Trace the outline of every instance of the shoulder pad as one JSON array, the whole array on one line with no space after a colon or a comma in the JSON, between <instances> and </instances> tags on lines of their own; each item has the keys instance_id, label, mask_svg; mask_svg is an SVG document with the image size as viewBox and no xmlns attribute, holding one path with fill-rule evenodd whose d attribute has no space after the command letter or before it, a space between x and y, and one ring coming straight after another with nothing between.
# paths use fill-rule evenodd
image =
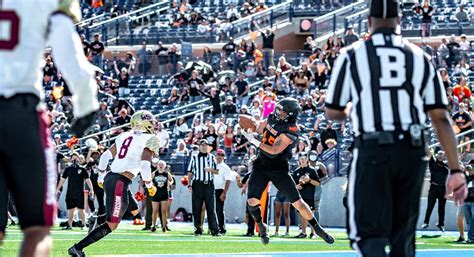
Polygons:
<instances>
[{"instance_id":1,"label":"shoulder pad","mask_svg":"<svg viewBox=\"0 0 474 257\"><path fill-rule=\"evenodd\" d=\"M158 137L154 136L151 136L147 141L145 147L149 149L155 153L159 153L160 143Z\"/></svg>"},{"instance_id":2,"label":"shoulder pad","mask_svg":"<svg viewBox=\"0 0 474 257\"><path fill-rule=\"evenodd\" d=\"M80 5L78 0L59 0L59 5L58 12L64 13L64 14L68 16L76 23L81 21L81 10Z\"/></svg>"}]
</instances>

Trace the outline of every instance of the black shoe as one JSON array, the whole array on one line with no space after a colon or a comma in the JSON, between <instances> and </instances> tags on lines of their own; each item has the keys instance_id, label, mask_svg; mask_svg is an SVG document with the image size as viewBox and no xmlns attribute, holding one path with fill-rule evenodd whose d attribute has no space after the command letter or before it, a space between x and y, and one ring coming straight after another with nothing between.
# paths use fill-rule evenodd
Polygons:
<instances>
[{"instance_id":1,"label":"black shoe","mask_svg":"<svg viewBox=\"0 0 474 257\"><path fill-rule=\"evenodd\" d=\"M84 252L81 250L76 249L74 244L74 246L72 246L72 247L68 249L68 253L70 256L77 257L84 257L86 256Z\"/></svg>"},{"instance_id":2,"label":"black shoe","mask_svg":"<svg viewBox=\"0 0 474 257\"><path fill-rule=\"evenodd\" d=\"M210 234L214 237L220 237L223 235L220 233L212 233Z\"/></svg>"},{"instance_id":3,"label":"black shoe","mask_svg":"<svg viewBox=\"0 0 474 257\"><path fill-rule=\"evenodd\" d=\"M171 231L167 225L165 227L166 231Z\"/></svg>"},{"instance_id":4,"label":"black shoe","mask_svg":"<svg viewBox=\"0 0 474 257\"><path fill-rule=\"evenodd\" d=\"M225 234L226 236L227 231L225 230L220 230L219 233L224 236Z\"/></svg>"},{"instance_id":5,"label":"black shoe","mask_svg":"<svg viewBox=\"0 0 474 257\"><path fill-rule=\"evenodd\" d=\"M68 226L61 228L64 230L72 230L72 227L68 225Z\"/></svg>"},{"instance_id":6,"label":"black shoe","mask_svg":"<svg viewBox=\"0 0 474 257\"><path fill-rule=\"evenodd\" d=\"M442 232L445 232L444 226L441 225L437 225L438 229Z\"/></svg>"},{"instance_id":7,"label":"black shoe","mask_svg":"<svg viewBox=\"0 0 474 257\"><path fill-rule=\"evenodd\" d=\"M156 232L156 227L154 225L151 229L152 234L154 232Z\"/></svg>"},{"instance_id":8,"label":"black shoe","mask_svg":"<svg viewBox=\"0 0 474 257\"><path fill-rule=\"evenodd\" d=\"M259 235L261 239L261 243L265 245L269 243L268 226L262 222L258 223L257 223L259 230Z\"/></svg>"},{"instance_id":9,"label":"black shoe","mask_svg":"<svg viewBox=\"0 0 474 257\"><path fill-rule=\"evenodd\" d=\"M474 244L474 240L473 239L469 239L464 242L467 244Z\"/></svg>"},{"instance_id":10,"label":"black shoe","mask_svg":"<svg viewBox=\"0 0 474 257\"><path fill-rule=\"evenodd\" d=\"M305 238L308 236L306 234L302 233L298 234L300 235L295 236L295 238Z\"/></svg>"},{"instance_id":11,"label":"black shoe","mask_svg":"<svg viewBox=\"0 0 474 257\"><path fill-rule=\"evenodd\" d=\"M324 229L320 228L314 228L315 231L318 236L323 239L326 243L331 244L335 243L334 242L334 237L333 237L327 233Z\"/></svg>"},{"instance_id":12,"label":"black shoe","mask_svg":"<svg viewBox=\"0 0 474 257\"><path fill-rule=\"evenodd\" d=\"M460 236L456 241L453 242L457 243L461 243L465 242L465 239L464 238Z\"/></svg>"},{"instance_id":13,"label":"black shoe","mask_svg":"<svg viewBox=\"0 0 474 257\"><path fill-rule=\"evenodd\" d=\"M423 229L427 229L429 226L429 224L427 223L423 223L425 224L422 224L421 228Z\"/></svg>"},{"instance_id":14,"label":"black shoe","mask_svg":"<svg viewBox=\"0 0 474 257\"><path fill-rule=\"evenodd\" d=\"M309 236L310 240L311 239L315 237L315 234L311 232Z\"/></svg>"},{"instance_id":15,"label":"black shoe","mask_svg":"<svg viewBox=\"0 0 474 257\"><path fill-rule=\"evenodd\" d=\"M195 237L199 237L202 236L202 233L195 232L194 235Z\"/></svg>"},{"instance_id":16,"label":"black shoe","mask_svg":"<svg viewBox=\"0 0 474 257\"><path fill-rule=\"evenodd\" d=\"M247 232L247 233L241 236L248 237L253 237L254 235L254 233Z\"/></svg>"},{"instance_id":17,"label":"black shoe","mask_svg":"<svg viewBox=\"0 0 474 257\"><path fill-rule=\"evenodd\" d=\"M141 230L144 231L152 230L151 229L151 227L145 227Z\"/></svg>"}]
</instances>

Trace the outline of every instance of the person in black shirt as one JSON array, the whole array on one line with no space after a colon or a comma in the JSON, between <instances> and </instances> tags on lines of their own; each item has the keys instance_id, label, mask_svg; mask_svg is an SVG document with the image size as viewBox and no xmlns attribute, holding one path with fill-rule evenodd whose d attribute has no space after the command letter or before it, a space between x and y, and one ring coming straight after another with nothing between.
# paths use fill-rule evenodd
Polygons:
<instances>
[{"instance_id":1,"label":"person in black shirt","mask_svg":"<svg viewBox=\"0 0 474 257\"><path fill-rule=\"evenodd\" d=\"M423 230L424 229L428 228L429 224L430 217L435 204L438 199L438 214L439 220L437 226L440 230L444 232L445 207L446 203L446 197L445 199L446 190L445 186L447 177L449 173L449 169L448 165L443 162L444 156L444 151L438 151L435 156L432 155L429 162L429 169L431 174L430 187L428 197L428 202L424 222L422 226Z\"/></svg>"},{"instance_id":2,"label":"person in black shirt","mask_svg":"<svg viewBox=\"0 0 474 257\"><path fill-rule=\"evenodd\" d=\"M202 94L201 95L208 97L213 107L212 112L211 112L213 116L218 115L216 114L221 114L222 112L220 104L220 90L216 89L215 87L211 87L209 94L201 90L198 91Z\"/></svg>"},{"instance_id":3,"label":"person in black shirt","mask_svg":"<svg viewBox=\"0 0 474 257\"><path fill-rule=\"evenodd\" d=\"M114 67L117 77L119 83L118 88L118 93L120 98L127 96L129 92L128 88L129 86L129 81L130 75L132 68L133 65L130 65L128 69L124 68L123 67L120 71L118 68L117 63L118 62L114 61Z\"/></svg>"},{"instance_id":4,"label":"person in black shirt","mask_svg":"<svg viewBox=\"0 0 474 257\"><path fill-rule=\"evenodd\" d=\"M98 151L89 149L86 159L86 167L85 167L88 172L93 188L93 191L88 187L90 196L88 203L92 213L95 211L94 198L91 192L95 193L95 197L97 200L98 205L97 212L97 219L93 216L93 218L89 218L89 231L92 231L96 226L101 224L106 221L105 197L103 188L100 187L98 183L98 178L99 176L97 166L99 162L100 154Z\"/></svg>"},{"instance_id":5,"label":"person in black shirt","mask_svg":"<svg viewBox=\"0 0 474 257\"><path fill-rule=\"evenodd\" d=\"M248 105L247 104L249 100L249 97L248 92L249 94L250 88L248 83L245 79L245 74L240 72L238 80L234 83L236 88L237 104L240 108L244 105Z\"/></svg>"},{"instance_id":6,"label":"person in black shirt","mask_svg":"<svg viewBox=\"0 0 474 257\"><path fill-rule=\"evenodd\" d=\"M83 48L84 53L86 57L89 57L91 53L91 48L90 44L85 37L84 33L83 35L82 33L80 36Z\"/></svg>"},{"instance_id":7,"label":"person in black shirt","mask_svg":"<svg viewBox=\"0 0 474 257\"><path fill-rule=\"evenodd\" d=\"M337 135L336 131L332 128L332 121L328 121L327 124L327 128L323 129L320 133L320 140L323 147L323 151L327 150L328 148L326 141L329 139L335 139L333 140L337 141Z\"/></svg>"},{"instance_id":8,"label":"person in black shirt","mask_svg":"<svg viewBox=\"0 0 474 257\"><path fill-rule=\"evenodd\" d=\"M234 155L237 156L244 156L247 152L247 147L249 143L247 139L243 136L241 127L239 126L238 125L236 133L233 140L234 150Z\"/></svg>"},{"instance_id":9,"label":"person in black shirt","mask_svg":"<svg viewBox=\"0 0 474 257\"><path fill-rule=\"evenodd\" d=\"M256 21L255 20L253 24L254 24L256 28L260 31L262 38L262 42L263 42L262 46L263 58L266 70L271 66L275 66L274 63L274 43L275 33L277 29L277 27L276 26L274 31L270 28L266 28L265 33L258 25Z\"/></svg>"},{"instance_id":10,"label":"person in black shirt","mask_svg":"<svg viewBox=\"0 0 474 257\"><path fill-rule=\"evenodd\" d=\"M458 112L454 113L452 117L453 121L455 124L459 129L459 133L462 133L468 131L473 128L472 127L472 120L470 114L466 112L466 108L465 104L461 102L458 106L459 109ZM469 140L471 135L467 134L464 137L464 142L470 141ZM470 144L466 145L466 149L470 149Z\"/></svg>"},{"instance_id":11,"label":"person in black shirt","mask_svg":"<svg viewBox=\"0 0 474 257\"><path fill-rule=\"evenodd\" d=\"M292 176L298 190L304 202L306 202L313 212L315 211L315 197L315 188L320 185L320 181L315 169L309 166L308 161L308 153L301 153L298 159L299 161L299 167L292 172ZM301 224L302 232L295 238L307 238L306 229L307 225L307 220L300 215L301 219ZM309 238L314 238L313 228Z\"/></svg>"},{"instance_id":12,"label":"person in black shirt","mask_svg":"<svg viewBox=\"0 0 474 257\"><path fill-rule=\"evenodd\" d=\"M421 23L422 21L422 37L427 37L431 36L431 27L432 17L434 9L433 7L429 5L429 1L425 0L422 6L418 5L418 4L413 7L413 10L418 13L421 14L422 18Z\"/></svg>"},{"instance_id":13,"label":"person in black shirt","mask_svg":"<svg viewBox=\"0 0 474 257\"><path fill-rule=\"evenodd\" d=\"M208 126L208 128L203 137L203 139L207 140L208 143L211 148L210 152L212 152L216 151L219 147L218 148L219 140L219 136L216 131L215 126L211 124L211 125Z\"/></svg>"},{"instance_id":14,"label":"person in black shirt","mask_svg":"<svg viewBox=\"0 0 474 257\"><path fill-rule=\"evenodd\" d=\"M237 113L237 110L236 106L233 101L233 97L231 96L227 96L226 99L226 103L223 107L223 113L224 115L233 114Z\"/></svg>"},{"instance_id":15,"label":"person in black shirt","mask_svg":"<svg viewBox=\"0 0 474 257\"><path fill-rule=\"evenodd\" d=\"M168 48L164 47L161 41L158 44L158 48L155 52L156 57L157 55L158 63L158 74L161 75L168 74L168 67L169 59L168 52Z\"/></svg>"},{"instance_id":16,"label":"person in black shirt","mask_svg":"<svg viewBox=\"0 0 474 257\"><path fill-rule=\"evenodd\" d=\"M100 36L99 34L95 34L94 36L94 40L90 45L92 56L92 60L91 62L96 66L102 69L103 67L103 53L105 49L105 45L100 41Z\"/></svg>"},{"instance_id":17,"label":"person in black shirt","mask_svg":"<svg viewBox=\"0 0 474 257\"><path fill-rule=\"evenodd\" d=\"M57 188L57 195L59 195L61 189L67 178L68 180L68 186L66 196L66 204L68 211L68 226L64 229L72 229L72 225L74 214L75 208L78 209L80 218L84 227L85 222L84 203L84 180L91 190L89 195L94 196L93 186L86 169L80 165L80 155L77 153L73 153L71 160L71 165L65 169L62 176Z\"/></svg>"},{"instance_id":18,"label":"person in black shirt","mask_svg":"<svg viewBox=\"0 0 474 257\"><path fill-rule=\"evenodd\" d=\"M198 77L199 76L199 72L197 70L193 70L191 74L191 78L188 81L189 94L191 102L195 102L201 100L200 90L204 87L204 83L203 80Z\"/></svg>"},{"instance_id":19,"label":"person in black shirt","mask_svg":"<svg viewBox=\"0 0 474 257\"><path fill-rule=\"evenodd\" d=\"M229 41L222 47L223 52L224 52L226 57L228 57L233 53L235 52L238 46L235 44L232 37L229 37Z\"/></svg>"},{"instance_id":20,"label":"person in black shirt","mask_svg":"<svg viewBox=\"0 0 474 257\"><path fill-rule=\"evenodd\" d=\"M57 70L53 62L51 55L48 55L46 58L46 63L44 67L43 66L43 71L44 75L46 75L50 77L55 77L57 74Z\"/></svg>"},{"instance_id":21,"label":"person in black shirt","mask_svg":"<svg viewBox=\"0 0 474 257\"><path fill-rule=\"evenodd\" d=\"M115 123L116 126L122 126L122 125L130 123L131 116L129 114L128 116L128 111L124 108L119 111L119 117L116 118ZM125 126L127 127L120 128L118 132L120 133L129 130L129 127Z\"/></svg>"},{"instance_id":22,"label":"person in black shirt","mask_svg":"<svg viewBox=\"0 0 474 257\"><path fill-rule=\"evenodd\" d=\"M460 44L456 41L456 37L453 35L451 35L448 44L446 45L449 51L449 55L447 59L446 60L447 67L450 68L455 64L459 48L460 48Z\"/></svg>"},{"instance_id":23,"label":"person in black shirt","mask_svg":"<svg viewBox=\"0 0 474 257\"><path fill-rule=\"evenodd\" d=\"M166 232L167 226L167 218L166 214L168 207L168 189L171 185L173 181L171 174L167 170L167 165L165 161L161 160L157 162L157 170L153 174L153 182L157 189L156 194L152 198L153 213L152 216L153 221L152 223L151 232L155 232L158 216L158 212L161 207L160 219L161 221L162 232Z\"/></svg>"}]
</instances>

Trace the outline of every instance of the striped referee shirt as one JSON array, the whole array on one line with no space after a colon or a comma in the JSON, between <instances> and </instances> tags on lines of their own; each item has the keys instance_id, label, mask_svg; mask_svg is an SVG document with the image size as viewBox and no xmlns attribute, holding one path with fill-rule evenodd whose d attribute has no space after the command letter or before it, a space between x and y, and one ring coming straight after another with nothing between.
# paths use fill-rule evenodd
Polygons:
<instances>
[{"instance_id":1,"label":"striped referee shirt","mask_svg":"<svg viewBox=\"0 0 474 257\"><path fill-rule=\"evenodd\" d=\"M205 154L201 153L196 153L191 156L191 159L187 170L188 172L193 174L193 181L208 182L209 182L213 181L214 175L209 172L205 172L205 168L208 168L217 169L217 166L216 162L215 157L214 155L209 153Z\"/></svg>"},{"instance_id":2,"label":"striped referee shirt","mask_svg":"<svg viewBox=\"0 0 474 257\"><path fill-rule=\"evenodd\" d=\"M370 39L366 41L359 41L346 48L342 49L334 67L326 98L326 107L337 110L344 110L348 102L352 102L350 117L352 121L354 134L358 136L363 133L369 133L379 131L408 131L410 124L424 124L426 120L426 111L438 108L445 108L448 103L444 87L438 72L436 71L429 58L421 49L400 36L390 29L382 29L374 32Z\"/></svg>"}]
</instances>

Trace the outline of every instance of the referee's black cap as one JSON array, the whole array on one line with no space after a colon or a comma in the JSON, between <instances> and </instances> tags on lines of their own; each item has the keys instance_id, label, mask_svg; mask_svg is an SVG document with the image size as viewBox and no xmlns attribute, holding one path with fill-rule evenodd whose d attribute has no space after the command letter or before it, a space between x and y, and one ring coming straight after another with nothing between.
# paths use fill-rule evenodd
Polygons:
<instances>
[{"instance_id":1,"label":"referee's black cap","mask_svg":"<svg viewBox=\"0 0 474 257\"><path fill-rule=\"evenodd\" d=\"M370 11L369 16L376 18L380 18L385 19L390 18L394 18L399 16L399 4L398 0L371 0L370 3Z\"/></svg>"}]
</instances>

